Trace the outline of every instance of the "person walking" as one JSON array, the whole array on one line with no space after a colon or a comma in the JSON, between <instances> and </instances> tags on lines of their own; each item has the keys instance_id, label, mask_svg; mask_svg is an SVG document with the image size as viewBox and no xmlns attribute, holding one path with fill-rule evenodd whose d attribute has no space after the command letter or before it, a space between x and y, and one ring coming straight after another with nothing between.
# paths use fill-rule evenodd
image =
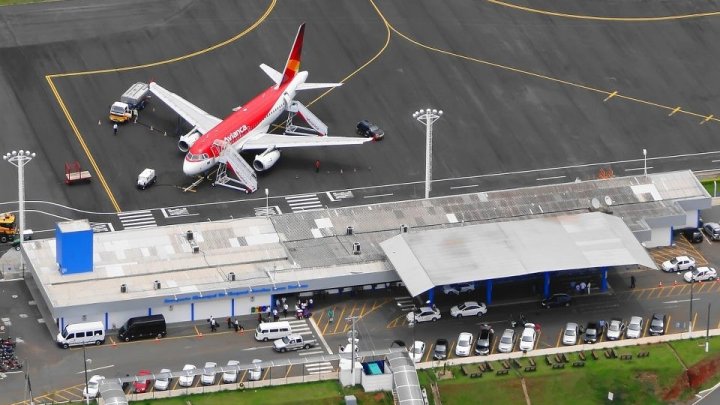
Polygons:
<instances>
[{"instance_id":1,"label":"person walking","mask_svg":"<svg viewBox=\"0 0 720 405\"><path fill-rule=\"evenodd\" d=\"M277 322L279 319L279 317L277 308L273 308L272 315L273 313L273 318L274 322Z\"/></svg>"},{"instance_id":2,"label":"person walking","mask_svg":"<svg viewBox=\"0 0 720 405\"><path fill-rule=\"evenodd\" d=\"M288 314L288 309L289 307L287 303L283 302L283 317L285 317L286 318Z\"/></svg>"},{"instance_id":3,"label":"person walking","mask_svg":"<svg viewBox=\"0 0 720 405\"><path fill-rule=\"evenodd\" d=\"M316 160L314 165L315 167L316 173L319 173L320 167L320 160Z\"/></svg>"},{"instance_id":4,"label":"person walking","mask_svg":"<svg viewBox=\"0 0 720 405\"><path fill-rule=\"evenodd\" d=\"M258 316L257 318L258 324L261 324L263 320L262 317L262 312L258 312Z\"/></svg>"},{"instance_id":5,"label":"person walking","mask_svg":"<svg viewBox=\"0 0 720 405\"><path fill-rule=\"evenodd\" d=\"M308 303L309 301L308 306L311 309L313 309L314 302L312 297L310 297Z\"/></svg>"},{"instance_id":6,"label":"person walking","mask_svg":"<svg viewBox=\"0 0 720 405\"><path fill-rule=\"evenodd\" d=\"M630 280L630 288L633 289L635 288L636 284L636 280L634 276L635 275L631 275Z\"/></svg>"},{"instance_id":7,"label":"person walking","mask_svg":"<svg viewBox=\"0 0 720 405\"><path fill-rule=\"evenodd\" d=\"M329 323L333 323L334 321L334 312L332 308L329 308L327 312L327 315L329 319Z\"/></svg>"},{"instance_id":8,"label":"person walking","mask_svg":"<svg viewBox=\"0 0 720 405\"><path fill-rule=\"evenodd\" d=\"M235 332L238 332L239 330L239 322L236 318L233 323L234 328Z\"/></svg>"},{"instance_id":9,"label":"person walking","mask_svg":"<svg viewBox=\"0 0 720 405\"><path fill-rule=\"evenodd\" d=\"M231 317L228 317L227 320L227 325L228 329L231 329L233 325Z\"/></svg>"},{"instance_id":10,"label":"person walking","mask_svg":"<svg viewBox=\"0 0 720 405\"><path fill-rule=\"evenodd\" d=\"M118 126L117 123L114 123L113 128L113 134L116 135L117 135L118 130Z\"/></svg>"}]
</instances>

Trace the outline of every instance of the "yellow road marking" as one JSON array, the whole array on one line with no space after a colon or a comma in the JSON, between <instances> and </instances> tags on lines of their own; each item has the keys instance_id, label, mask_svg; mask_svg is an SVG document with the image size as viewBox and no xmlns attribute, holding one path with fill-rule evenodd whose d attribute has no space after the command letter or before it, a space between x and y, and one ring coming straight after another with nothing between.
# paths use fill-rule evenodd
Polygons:
<instances>
[{"instance_id":1,"label":"yellow road marking","mask_svg":"<svg viewBox=\"0 0 720 405\"><path fill-rule=\"evenodd\" d=\"M617 95L618 93L619 92L615 91L613 92L604 99L604 102L606 102L612 98L613 97Z\"/></svg>"},{"instance_id":2,"label":"yellow road marking","mask_svg":"<svg viewBox=\"0 0 720 405\"><path fill-rule=\"evenodd\" d=\"M513 4L498 0L486 0L490 3L510 8L528 12L550 16L576 19L600 21L625 22L652 22L687 19L709 17L720 15L718 11L668 16L650 17L614 17L596 16L580 15L556 12L532 8Z\"/></svg>"},{"instance_id":3,"label":"yellow road marking","mask_svg":"<svg viewBox=\"0 0 720 405\"><path fill-rule=\"evenodd\" d=\"M430 360L430 356L435 346L435 344L431 344L424 357L422 361L425 362L426 362Z\"/></svg>"},{"instance_id":4,"label":"yellow road marking","mask_svg":"<svg viewBox=\"0 0 720 405\"><path fill-rule=\"evenodd\" d=\"M320 324L322 320L324 315L325 315L325 311L323 310L320 311L320 316L318 318L316 322L319 325Z\"/></svg>"},{"instance_id":5,"label":"yellow road marking","mask_svg":"<svg viewBox=\"0 0 720 405\"><path fill-rule=\"evenodd\" d=\"M448 360L452 354L453 356L455 352L455 349L456 341L452 341L451 347L449 352L448 353Z\"/></svg>"},{"instance_id":6,"label":"yellow road marking","mask_svg":"<svg viewBox=\"0 0 720 405\"><path fill-rule=\"evenodd\" d=\"M241 378L240 377L240 382L246 381L245 380L245 378L248 372L248 370L244 370L244 371Z\"/></svg>"},{"instance_id":7,"label":"yellow road marking","mask_svg":"<svg viewBox=\"0 0 720 405\"><path fill-rule=\"evenodd\" d=\"M262 380L266 380L272 367L268 367L267 369L266 367L265 373L262 379Z\"/></svg>"},{"instance_id":8,"label":"yellow road marking","mask_svg":"<svg viewBox=\"0 0 720 405\"><path fill-rule=\"evenodd\" d=\"M681 109L681 107L677 107L669 114L667 115L670 116L671 116L675 114L675 113L680 111Z\"/></svg>"},{"instance_id":9,"label":"yellow road marking","mask_svg":"<svg viewBox=\"0 0 720 405\"><path fill-rule=\"evenodd\" d=\"M692 324L692 328L693 332L695 330L695 326L698 314L696 311L693 316Z\"/></svg>"},{"instance_id":10,"label":"yellow road marking","mask_svg":"<svg viewBox=\"0 0 720 405\"><path fill-rule=\"evenodd\" d=\"M707 122L713 118L713 114L711 114L707 116L704 120L700 122L700 125L702 125Z\"/></svg>"},{"instance_id":11,"label":"yellow road marking","mask_svg":"<svg viewBox=\"0 0 720 405\"><path fill-rule=\"evenodd\" d=\"M400 321L405 319L406 318L406 314L403 314L389 322L386 327L387 328L394 328L398 326L397 323Z\"/></svg>"},{"instance_id":12,"label":"yellow road marking","mask_svg":"<svg viewBox=\"0 0 720 405\"><path fill-rule=\"evenodd\" d=\"M648 329L649 329L649 326L650 322L644 322L644 320L643 319L644 325L642 335L639 337L645 337Z\"/></svg>"},{"instance_id":13,"label":"yellow road marking","mask_svg":"<svg viewBox=\"0 0 720 405\"><path fill-rule=\"evenodd\" d=\"M363 317L367 303L366 301L361 308L361 309L358 316L361 318Z\"/></svg>"},{"instance_id":14,"label":"yellow road marking","mask_svg":"<svg viewBox=\"0 0 720 405\"><path fill-rule=\"evenodd\" d=\"M291 363L288 367L285 377L287 379L291 370L292 366L292 365Z\"/></svg>"},{"instance_id":15,"label":"yellow road marking","mask_svg":"<svg viewBox=\"0 0 720 405\"><path fill-rule=\"evenodd\" d=\"M68 401L71 399L60 394L61 391L57 391L52 394L52 395L60 398L66 401Z\"/></svg>"},{"instance_id":16,"label":"yellow road marking","mask_svg":"<svg viewBox=\"0 0 720 405\"><path fill-rule=\"evenodd\" d=\"M664 324L665 329L664 330L664 334L667 334L669 330L671 323L671 315L668 315L667 321L665 325Z\"/></svg>"},{"instance_id":17,"label":"yellow road marking","mask_svg":"<svg viewBox=\"0 0 720 405\"><path fill-rule=\"evenodd\" d=\"M194 325L193 328L195 329L196 335L197 336L202 336L202 333L198 330L197 326Z\"/></svg>"},{"instance_id":18,"label":"yellow road marking","mask_svg":"<svg viewBox=\"0 0 720 405\"><path fill-rule=\"evenodd\" d=\"M278 0L273 0L261 17L250 26L240 33L226 40L207 48L174 58L146 64L126 67L90 71L86 71L46 75L45 77L48 84L79 143L85 153L114 209L118 212L122 211L103 174L85 142L83 137L68 110L62 98L56 88L53 80L59 78L97 74L135 70L173 63L210 52L214 50L229 44L246 35L262 23L270 14Z\"/></svg>"},{"instance_id":19,"label":"yellow road marking","mask_svg":"<svg viewBox=\"0 0 720 405\"><path fill-rule=\"evenodd\" d=\"M347 308L346 306L343 306L343 309L340 316L337 318L338 322L337 322L335 327L333 331L333 333L337 333L339 327L342 322L340 321L345 318L343 318L345 312Z\"/></svg>"}]
</instances>

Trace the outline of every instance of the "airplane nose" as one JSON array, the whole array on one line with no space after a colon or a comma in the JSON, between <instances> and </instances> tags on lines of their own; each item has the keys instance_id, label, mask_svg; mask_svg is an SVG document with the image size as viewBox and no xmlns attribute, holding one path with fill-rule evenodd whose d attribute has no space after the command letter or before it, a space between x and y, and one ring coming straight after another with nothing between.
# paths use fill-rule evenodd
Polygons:
<instances>
[{"instance_id":1,"label":"airplane nose","mask_svg":"<svg viewBox=\"0 0 720 405\"><path fill-rule=\"evenodd\" d=\"M185 160L183 164L183 172L188 176L194 176L202 172L201 164L197 162L190 162L186 160Z\"/></svg>"}]
</instances>

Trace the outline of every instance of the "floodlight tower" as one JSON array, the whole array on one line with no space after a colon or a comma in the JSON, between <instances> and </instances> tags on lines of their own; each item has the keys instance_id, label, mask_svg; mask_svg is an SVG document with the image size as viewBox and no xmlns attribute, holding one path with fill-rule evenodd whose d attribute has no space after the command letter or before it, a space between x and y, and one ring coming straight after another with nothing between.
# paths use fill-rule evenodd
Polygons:
<instances>
[{"instance_id":1,"label":"floodlight tower","mask_svg":"<svg viewBox=\"0 0 720 405\"><path fill-rule=\"evenodd\" d=\"M426 126L426 165L425 188L425 198L428 199L431 191L432 167L432 127L434 122L440 118L443 114L442 110L430 109L423 109L414 112L412 116Z\"/></svg>"},{"instance_id":2,"label":"floodlight tower","mask_svg":"<svg viewBox=\"0 0 720 405\"><path fill-rule=\"evenodd\" d=\"M19 227L19 240L21 251L22 253L22 245L25 239L24 235L25 229L25 213L24 190L24 166L34 158L37 154L26 150L13 151L3 155L3 160L7 161L18 168L18 205ZM21 252L21 267L24 275L25 264L23 256Z\"/></svg>"}]
</instances>

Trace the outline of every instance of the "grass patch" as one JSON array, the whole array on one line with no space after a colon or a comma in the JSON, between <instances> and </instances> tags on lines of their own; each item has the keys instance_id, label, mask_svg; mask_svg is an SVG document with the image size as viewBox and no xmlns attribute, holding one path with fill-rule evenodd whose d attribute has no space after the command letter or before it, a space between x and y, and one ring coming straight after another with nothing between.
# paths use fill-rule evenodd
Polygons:
<instances>
[{"instance_id":1,"label":"grass patch","mask_svg":"<svg viewBox=\"0 0 720 405\"><path fill-rule=\"evenodd\" d=\"M718 183L718 191L720 191L720 178L715 178L717 179L713 179L705 180L701 181L702 186L706 189L710 196L714 196L714 192L715 188L714 182L717 181Z\"/></svg>"},{"instance_id":2,"label":"grass patch","mask_svg":"<svg viewBox=\"0 0 720 405\"><path fill-rule=\"evenodd\" d=\"M709 340L709 352L705 353L704 349L705 343L705 339L701 338L689 340L683 340L668 342L674 348L678 355L688 367L696 364L705 358L720 354L720 337L711 337Z\"/></svg>"}]
</instances>

